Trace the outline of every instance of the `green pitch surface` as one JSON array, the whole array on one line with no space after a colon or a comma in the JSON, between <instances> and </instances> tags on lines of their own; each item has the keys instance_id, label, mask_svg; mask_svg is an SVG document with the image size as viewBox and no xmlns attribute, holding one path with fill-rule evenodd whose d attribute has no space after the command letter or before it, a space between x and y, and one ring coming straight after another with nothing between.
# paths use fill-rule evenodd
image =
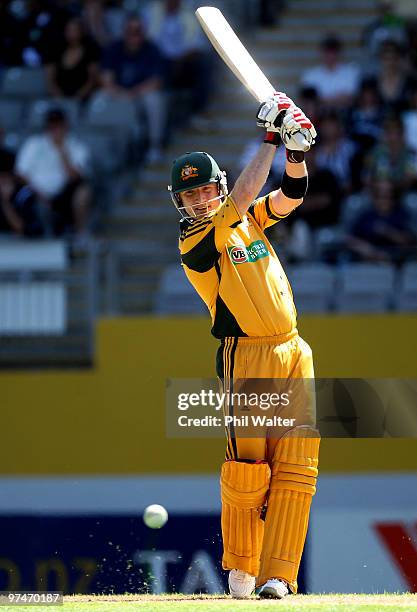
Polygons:
<instances>
[{"instance_id":1,"label":"green pitch surface","mask_svg":"<svg viewBox=\"0 0 417 612\"><path fill-rule=\"evenodd\" d=\"M25 606L3 607L8 611L15 610L19 612L83 612L123 612L144 611L167 612L181 611L194 612L215 612L219 610L226 610L235 609L241 612L258 612L262 610L288 610L292 612L362 612L417 611L417 594L387 594L381 595L336 594L332 595L304 595L290 596L281 601L252 599L243 601L231 600L228 596L156 595L96 596L65 596L63 606L43 607Z\"/></svg>"}]
</instances>

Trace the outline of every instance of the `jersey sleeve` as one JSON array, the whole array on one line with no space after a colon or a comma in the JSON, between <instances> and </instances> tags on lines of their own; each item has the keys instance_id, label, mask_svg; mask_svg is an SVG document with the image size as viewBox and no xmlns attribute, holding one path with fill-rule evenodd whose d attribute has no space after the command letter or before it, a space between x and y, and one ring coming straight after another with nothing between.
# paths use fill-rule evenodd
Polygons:
<instances>
[{"instance_id":1,"label":"jersey sleeve","mask_svg":"<svg viewBox=\"0 0 417 612\"><path fill-rule=\"evenodd\" d=\"M234 228L241 223L242 217L231 197L227 196L222 204L217 208L215 212L194 222L186 224L180 235L179 244L182 263L192 270L199 272L205 272L214 266L225 246L227 240Z\"/></svg>"},{"instance_id":2,"label":"jersey sleeve","mask_svg":"<svg viewBox=\"0 0 417 612\"><path fill-rule=\"evenodd\" d=\"M270 193L267 196L259 198L251 205L248 211L255 219L255 220L261 228L262 230L267 229L288 216L290 213L285 214L287 215L278 215L275 213L273 211L270 204Z\"/></svg>"}]
</instances>

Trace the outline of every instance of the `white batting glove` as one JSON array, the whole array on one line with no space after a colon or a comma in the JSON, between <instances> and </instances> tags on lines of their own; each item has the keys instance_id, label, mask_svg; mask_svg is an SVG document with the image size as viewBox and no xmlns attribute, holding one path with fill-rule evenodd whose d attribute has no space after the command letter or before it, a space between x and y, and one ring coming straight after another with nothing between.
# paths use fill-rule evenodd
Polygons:
<instances>
[{"instance_id":1,"label":"white batting glove","mask_svg":"<svg viewBox=\"0 0 417 612\"><path fill-rule=\"evenodd\" d=\"M264 142L277 146L283 142L287 150L287 158L289 161L298 162L304 159L303 153L309 150L314 143L317 135L313 125L300 108L296 106L292 99L282 92L277 92L264 102L260 107L257 114L257 125L266 128L266 136Z\"/></svg>"},{"instance_id":2,"label":"white batting glove","mask_svg":"<svg viewBox=\"0 0 417 612\"><path fill-rule=\"evenodd\" d=\"M316 131L312 123L297 106L289 109L284 116L280 130L281 139L288 151L300 151L304 152L308 151L315 142L315 139L317 135Z\"/></svg>"},{"instance_id":3,"label":"white batting glove","mask_svg":"<svg viewBox=\"0 0 417 612\"><path fill-rule=\"evenodd\" d=\"M261 105L257 113L257 125L260 127L264 127L268 132L279 133L281 126L283 117L288 110L295 108L295 104L284 92L276 92Z\"/></svg>"}]
</instances>

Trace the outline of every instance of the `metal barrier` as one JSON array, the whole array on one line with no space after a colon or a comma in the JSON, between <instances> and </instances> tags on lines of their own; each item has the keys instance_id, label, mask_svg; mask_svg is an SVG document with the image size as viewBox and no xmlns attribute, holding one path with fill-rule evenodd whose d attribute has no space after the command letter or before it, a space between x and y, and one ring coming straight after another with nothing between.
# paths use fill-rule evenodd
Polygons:
<instances>
[{"instance_id":1,"label":"metal barrier","mask_svg":"<svg viewBox=\"0 0 417 612\"><path fill-rule=\"evenodd\" d=\"M44 265L40 271L34 262L32 269L27 268L23 271L10 270L0 269L0 367L27 367L36 365L53 367L90 365L93 361L94 353L94 324L98 309L98 249L96 243L91 243L85 251L78 253L71 266L65 270L48 270Z\"/></svg>"}]
</instances>

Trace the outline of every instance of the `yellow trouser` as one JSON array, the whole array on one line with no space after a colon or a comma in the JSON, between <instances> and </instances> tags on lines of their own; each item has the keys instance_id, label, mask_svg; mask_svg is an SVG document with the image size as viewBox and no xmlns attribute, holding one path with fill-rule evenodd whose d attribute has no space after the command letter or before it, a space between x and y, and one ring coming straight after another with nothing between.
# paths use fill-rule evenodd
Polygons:
<instances>
[{"instance_id":1,"label":"yellow trouser","mask_svg":"<svg viewBox=\"0 0 417 612\"><path fill-rule=\"evenodd\" d=\"M262 584L270 578L281 578L288 583L292 591L297 592L297 575L306 536L311 499L315 492L320 437L315 429L315 408L312 388L314 373L311 349L294 331L281 337L241 338L226 338L217 353L217 372L227 397L224 407L225 416L237 418L227 427L227 442L226 459L221 475L222 501L223 569L241 569L259 577L256 584ZM240 424L245 416L250 420L263 414L282 418L284 425L258 424L254 427ZM252 405L250 397L263 397L289 397L288 405L281 403L265 412L260 401ZM262 519L265 509L267 507L265 524Z\"/></svg>"}]
</instances>

